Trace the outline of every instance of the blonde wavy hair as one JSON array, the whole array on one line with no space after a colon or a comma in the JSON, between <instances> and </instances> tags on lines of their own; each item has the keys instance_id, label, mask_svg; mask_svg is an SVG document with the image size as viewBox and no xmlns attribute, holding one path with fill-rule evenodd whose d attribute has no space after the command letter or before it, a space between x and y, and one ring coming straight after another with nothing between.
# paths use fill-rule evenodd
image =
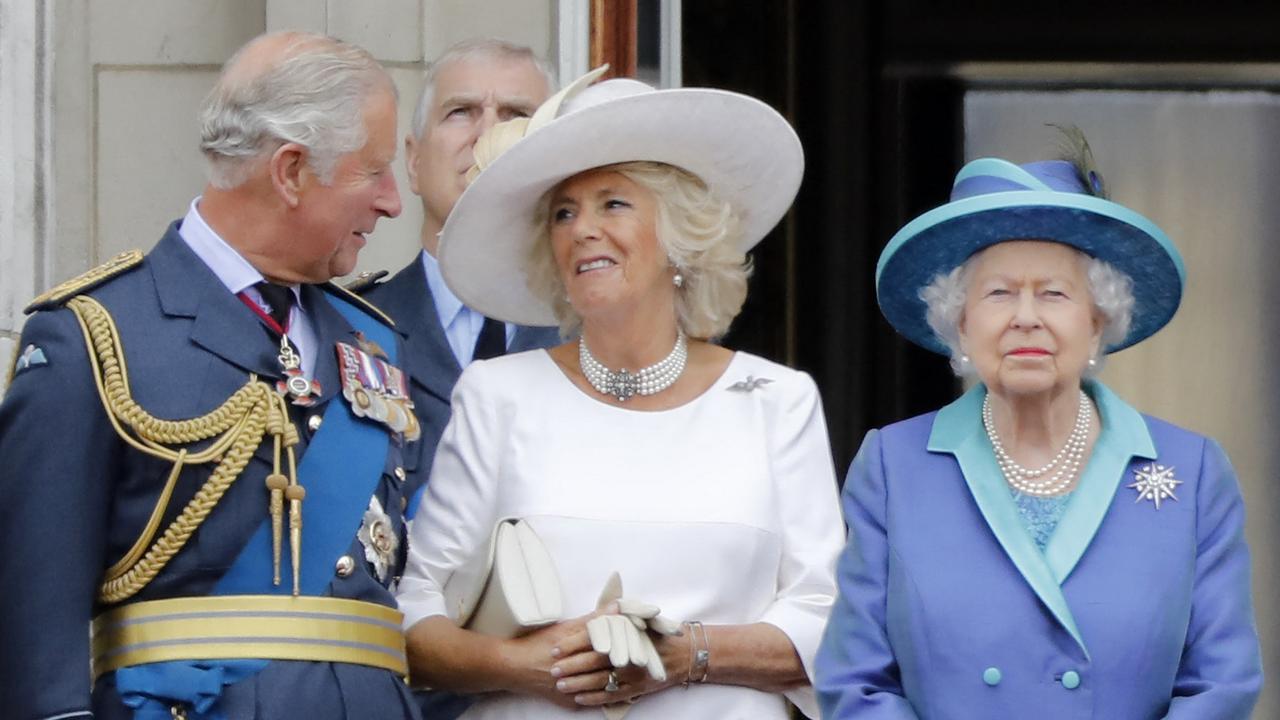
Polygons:
<instances>
[{"instance_id":1,"label":"blonde wavy hair","mask_svg":"<svg viewBox=\"0 0 1280 720\"><path fill-rule=\"evenodd\" d=\"M701 179L683 169L663 163L641 161L617 164L594 169L616 172L653 193L657 201L655 227L657 239L672 264L684 278L676 292L677 323L690 338L713 339L725 334L744 304L752 263L741 248L742 223L730 204L717 198ZM533 221L535 238L527 257L527 283L532 293L550 304L559 322L562 336L571 338L580 328L581 320L569 302L552 253L550 238L550 203L558 185L542 195L536 204Z\"/></svg>"}]
</instances>

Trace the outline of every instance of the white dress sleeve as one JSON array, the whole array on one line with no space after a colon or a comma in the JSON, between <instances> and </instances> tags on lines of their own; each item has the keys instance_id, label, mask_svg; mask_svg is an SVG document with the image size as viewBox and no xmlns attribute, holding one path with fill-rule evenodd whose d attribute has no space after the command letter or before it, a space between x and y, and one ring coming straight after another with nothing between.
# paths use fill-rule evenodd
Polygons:
<instances>
[{"instance_id":1,"label":"white dress sleeve","mask_svg":"<svg viewBox=\"0 0 1280 720\"><path fill-rule=\"evenodd\" d=\"M502 419L497 409L495 384L502 382L500 373L485 372L483 361L472 364L464 371L454 389L451 401L451 418L442 435L420 509L410 529L406 568L397 590L397 600L404 617L403 626L406 630L427 616L444 615L456 620L456 609L446 608L443 589L455 571L469 564L474 554L485 552L494 523L498 520L496 496L501 469L502 448L499 444L506 434L500 426Z\"/></svg>"},{"instance_id":2,"label":"white dress sleeve","mask_svg":"<svg viewBox=\"0 0 1280 720\"><path fill-rule=\"evenodd\" d=\"M810 684L785 694L808 717L818 718L818 704L811 684L814 676L814 658L836 594L834 566L846 537L839 511L838 489L821 402L815 383L807 374L798 372L786 384L787 393L780 393L769 435L772 478L776 488L778 523L784 537L775 600L760 619L781 629L791 640L809 677Z\"/></svg>"}]
</instances>

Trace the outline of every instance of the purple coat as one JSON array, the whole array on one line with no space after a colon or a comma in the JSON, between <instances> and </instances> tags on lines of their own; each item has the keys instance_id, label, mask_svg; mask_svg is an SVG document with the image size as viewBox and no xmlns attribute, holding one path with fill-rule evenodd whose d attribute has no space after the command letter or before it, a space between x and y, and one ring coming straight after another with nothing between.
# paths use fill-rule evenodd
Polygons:
<instances>
[{"instance_id":1,"label":"purple coat","mask_svg":"<svg viewBox=\"0 0 1280 720\"><path fill-rule=\"evenodd\" d=\"M838 567L839 593L817 660L817 689L825 719L899 718L1180 719L1247 718L1262 685L1260 655L1250 596L1249 557L1243 534L1244 512L1236 477L1222 449L1214 441L1137 412L1098 382L1085 385L1100 411L1103 428L1078 487L1043 553L1022 524L979 418L985 388L980 385L944 409L869 433L850 469L842 497L851 538ZM1151 470L1177 481L1157 506L1131 486Z\"/></svg>"}]
</instances>

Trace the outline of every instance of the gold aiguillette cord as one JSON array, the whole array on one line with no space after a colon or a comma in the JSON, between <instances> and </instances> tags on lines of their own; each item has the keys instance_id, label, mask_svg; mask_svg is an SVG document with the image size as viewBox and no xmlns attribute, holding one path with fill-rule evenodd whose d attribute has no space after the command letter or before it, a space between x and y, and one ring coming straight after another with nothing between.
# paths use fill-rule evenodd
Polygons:
<instances>
[{"instance_id":1,"label":"gold aiguillette cord","mask_svg":"<svg viewBox=\"0 0 1280 720\"><path fill-rule=\"evenodd\" d=\"M302 524L301 503L305 495L305 489L298 484L294 447L299 439L296 429L288 418L288 406L283 398L276 396L268 430L274 437L273 471L265 480L269 493L269 509L272 527L273 585L279 586L281 582L280 564L281 566L284 505L285 499L289 501L290 544L292 567L292 592L296 597L300 592L301 533ZM281 473L281 450L287 456L289 472L288 476Z\"/></svg>"}]
</instances>

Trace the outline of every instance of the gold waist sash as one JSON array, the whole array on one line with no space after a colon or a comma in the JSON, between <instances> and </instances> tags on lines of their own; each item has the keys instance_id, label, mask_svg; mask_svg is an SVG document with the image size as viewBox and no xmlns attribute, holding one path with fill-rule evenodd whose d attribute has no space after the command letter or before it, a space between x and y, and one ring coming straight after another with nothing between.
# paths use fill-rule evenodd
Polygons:
<instances>
[{"instance_id":1,"label":"gold waist sash","mask_svg":"<svg viewBox=\"0 0 1280 720\"><path fill-rule=\"evenodd\" d=\"M393 608L362 601L324 597L309 597L240 595L169 599L134 603L109 610L95 618L92 625L93 677L125 667L156 662L183 660L266 659L352 663L390 670L401 676L407 676L404 636L401 630L402 614Z\"/></svg>"}]
</instances>

